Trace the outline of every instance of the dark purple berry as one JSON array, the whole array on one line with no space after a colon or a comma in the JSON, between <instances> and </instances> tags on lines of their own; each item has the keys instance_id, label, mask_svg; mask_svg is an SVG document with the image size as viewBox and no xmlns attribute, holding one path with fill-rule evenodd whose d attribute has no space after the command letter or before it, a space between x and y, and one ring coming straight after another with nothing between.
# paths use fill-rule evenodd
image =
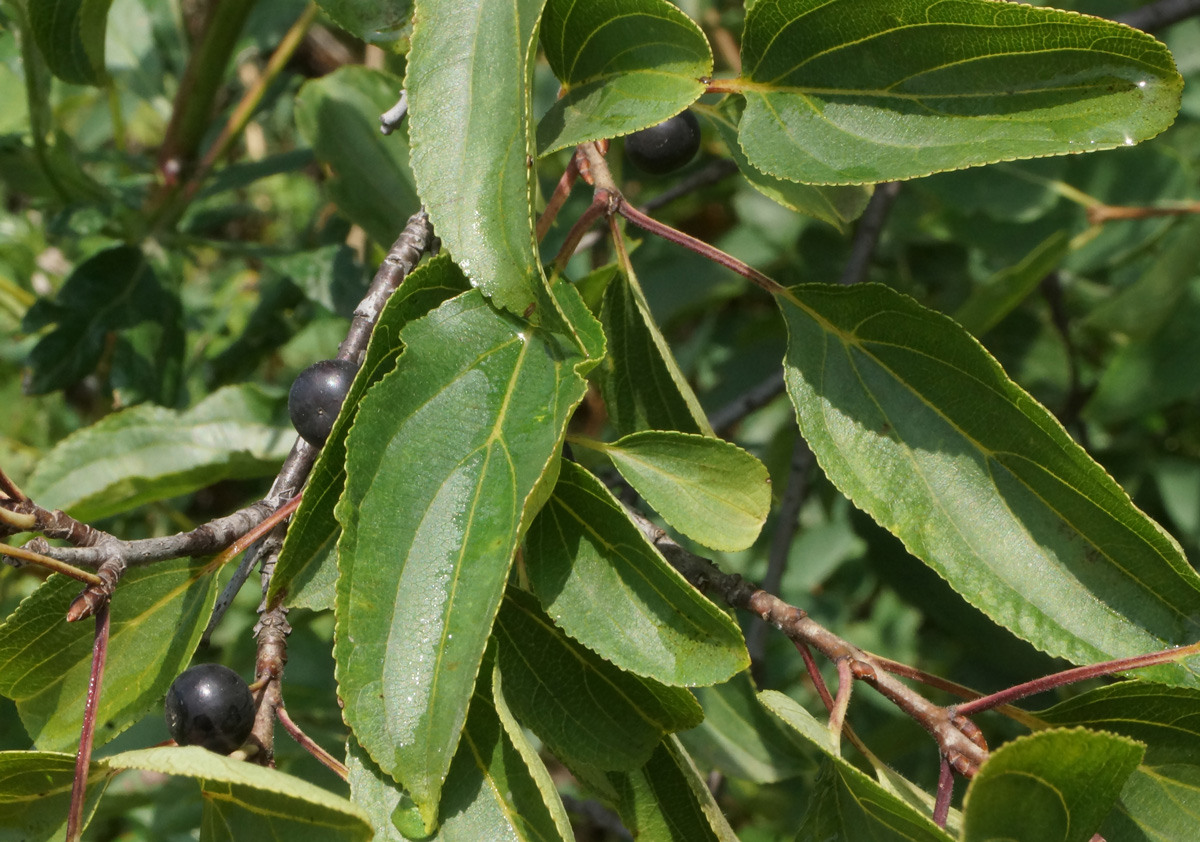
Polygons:
<instances>
[{"instance_id":1,"label":"dark purple berry","mask_svg":"<svg viewBox=\"0 0 1200 842\"><path fill-rule=\"evenodd\" d=\"M240 747L250 735L255 715L254 699L246 683L237 672L218 664L200 664L190 668L177 677L167 692L165 700L165 719L169 732L180 746L195 745L226 755Z\"/></svg>"},{"instance_id":2,"label":"dark purple berry","mask_svg":"<svg viewBox=\"0 0 1200 842\"><path fill-rule=\"evenodd\" d=\"M289 392L288 407L291 420L299 435L318 448L324 445L356 374L356 366L347 360L331 359L315 363L297 376Z\"/></svg>"},{"instance_id":3,"label":"dark purple berry","mask_svg":"<svg viewBox=\"0 0 1200 842\"><path fill-rule=\"evenodd\" d=\"M624 147L627 156L638 169L651 174L659 175L671 172L689 163L699 150L701 139L700 128L696 117L689 111L685 111L655 126L633 133L625 138Z\"/></svg>"}]
</instances>

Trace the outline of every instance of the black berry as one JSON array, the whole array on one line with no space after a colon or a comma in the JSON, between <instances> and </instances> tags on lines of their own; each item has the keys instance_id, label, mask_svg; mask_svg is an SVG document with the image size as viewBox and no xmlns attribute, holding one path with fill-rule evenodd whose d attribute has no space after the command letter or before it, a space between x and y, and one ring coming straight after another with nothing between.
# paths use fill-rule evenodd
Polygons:
<instances>
[{"instance_id":1,"label":"black berry","mask_svg":"<svg viewBox=\"0 0 1200 842\"><path fill-rule=\"evenodd\" d=\"M220 664L202 664L191 667L176 678L167 692L165 700L165 719L169 732L179 745L197 745L221 754L228 754L241 746L250 735L255 715L255 705L247 684L238 673Z\"/></svg>"},{"instance_id":2,"label":"black berry","mask_svg":"<svg viewBox=\"0 0 1200 842\"><path fill-rule=\"evenodd\" d=\"M627 136L624 143L626 155L638 169L651 174L665 174L680 168L690 162L699 149L701 138L700 128L696 117L689 111L685 111L659 124Z\"/></svg>"},{"instance_id":3,"label":"black berry","mask_svg":"<svg viewBox=\"0 0 1200 842\"><path fill-rule=\"evenodd\" d=\"M317 362L299 374L290 389L288 404L290 417L297 432L310 443L318 447L324 445L355 376L356 368L352 362L336 359Z\"/></svg>"}]
</instances>

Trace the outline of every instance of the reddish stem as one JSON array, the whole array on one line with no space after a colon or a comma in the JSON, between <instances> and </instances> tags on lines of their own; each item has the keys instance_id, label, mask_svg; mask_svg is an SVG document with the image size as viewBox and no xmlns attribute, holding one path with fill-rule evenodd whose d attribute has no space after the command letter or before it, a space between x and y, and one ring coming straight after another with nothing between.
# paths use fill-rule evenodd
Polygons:
<instances>
[{"instance_id":1,"label":"reddish stem","mask_svg":"<svg viewBox=\"0 0 1200 842\"><path fill-rule=\"evenodd\" d=\"M941 829L946 827L948 817L952 799L955 780L952 767L944 755L941 759L938 786L933 815L933 820Z\"/></svg>"},{"instance_id":2,"label":"reddish stem","mask_svg":"<svg viewBox=\"0 0 1200 842\"><path fill-rule=\"evenodd\" d=\"M1200 642L1188 646L1075 668L1020 684L1002 691L960 705L954 710L961 716L967 716L1062 686L1090 679L1177 660L1200 652Z\"/></svg>"},{"instance_id":3,"label":"reddish stem","mask_svg":"<svg viewBox=\"0 0 1200 842\"><path fill-rule=\"evenodd\" d=\"M281 724L290 736L316 759L344 780L348 780L348 771L347 767L304 733L288 714L285 707L281 704L275 711L277 717Z\"/></svg>"},{"instance_id":4,"label":"reddish stem","mask_svg":"<svg viewBox=\"0 0 1200 842\"><path fill-rule=\"evenodd\" d=\"M106 659L110 628L110 615L108 603L104 603L95 610L95 628L92 665L77 755L67 822L66 842L78 842L83 828L83 816L86 800L86 788L93 746L97 710Z\"/></svg>"},{"instance_id":5,"label":"reddish stem","mask_svg":"<svg viewBox=\"0 0 1200 842\"><path fill-rule=\"evenodd\" d=\"M568 197L573 186L579 175L577 158L573 155L567 167L549 198L545 209L539 218L536 225L536 238L539 243L545 236Z\"/></svg>"},{"instance_id":6,"label":"reddish stem","mask_svg":"<svg viewBox=\"0 0 1200 842\"><path fill-rule=\"evenodd\" d=\"M217 569L242 552L261 538L281 522L285 520L298 508L303 496L303 492L299 492L254 528L247 532L214 558L209 565L209 569Z\"/></svg>"}]
</instances>

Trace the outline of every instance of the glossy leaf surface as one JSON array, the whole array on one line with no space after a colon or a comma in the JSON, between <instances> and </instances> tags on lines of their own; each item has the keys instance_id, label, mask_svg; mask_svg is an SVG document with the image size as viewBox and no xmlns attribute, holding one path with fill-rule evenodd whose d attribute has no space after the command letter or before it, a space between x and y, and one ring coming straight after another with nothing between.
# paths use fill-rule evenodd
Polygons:
<instances>
[{"instance_id":1,"label":"glossy leaf surface","mask_svg":"<svg viewBox=\"0 0 1200 842\"><path fill-rule=\"evenodd\" d=\"M573 367L581 361L571 343L495 311L477 291L457 296L400 332L406 350L399 366L366 395L349 436L346 487L336 512L344 531L339 544L336 647L337 675L347 723L374 760L407 788L432 828L438 796L458 740L492 620L498 607L530 495L560 448L563 427L586 388Z\"/></svg>"},{"instance_id":2,"label":"glossy leaf surface","mask_svg":"<svg viewBox=\"0 0 1200 842\"><path fill-rule=\"evenodd\" d=\"M704 34L686 14L664 0L548 0L541 27L541 41L551 67L562 84L562 95L542 118L537 128L537 148L541 155L597 139L616 137L654 125L685 109L706 90L700 79L712 75L712 54Z\"/></svg>"},{"instance_id":3,"label":"glossy leaf surface","mask_svg":"<svg viewBox=\"0 0 1200 842\"><path fill-rule=\"evenodd\" d=\"M796 838L798 842L813 842L830 839L869 839L881 842L950 842L951 837L933 823L929 816L918 811L842 758L827 727L791 698L776 691L764 691L759 694L762 703L784 721L796 734L826 755L826 760L816 786L810 797L805 818Z\"/></svg>"},{"instance_id":4,"label":"glossy leaf surface","mask_svg":"<svg viewBox=\"0 0 1200 842\"><path fill-rule=\"evenodd\" d=\"M27 842L45 842L63 838L70 799L75 763L75 754L29 751L0 752L0 839ZM103 766L94 763L89 770L87 800L84 810L85 826L113 774Z\"/></svg>"},{"instance_id":5,"label":"glossy leaf surface","mask_svg":"<svg viewBox=\"0 0 1200 842\"><path fill-rule=\"evenodd\" d=\"M406 81L410 102L409 131L412 144L412 165L419 191L437 233L474 285L500 307L520 316L541 305L544 285L533 236L532 198L535 179L531 87L535 35L544 0L518 0L514 3L497 3L486 0L418 0Z\"/></svg>"},{"instance_id":6,"label":"glossy leaf surface","mask_svg":"<svg viewBox=\"0 0 1200 842\"><path fill-rule=\"evenodd\" d=\"M408 219L420 206L409 165L409 149L403 131L385 137L380 131L379 115L395 104L403 84L401 79L385 72L360 66L344 66L330 74L306 83L296 99L296 123L303 137L312 147L318 159L332 171L333 177L324 186L343 214L363 227L381 246L390 246ZM394 4L373 4L381 17L390 14Z\"/></svg>"},{"instance_id":7,"label":"glossy leaf surface","mask_svg":"<svg viewBox=\"0 0 1200 842\"><path fill-rule=\"evenodd\" d=\"M62 509L87 522L124 511L145 503L189 493L222 480L267 476L276 470L296 440L294 430L279 417L279 404L255 386L245 385L220 389L184 413L146 404L115 413L65 439L41 460L26 489L42 506Z\"/></svg>"},{"instance_id":8,"label":"glossy leaf surface","mask_svg":"<svg viewBox=\"0 0 1200 842\"><path fill-rule=\"evenodd\" d=\"M312 840L316 842L366 842L372 838L372 829L365 815L350 801L299 778L255 764L220 755L198 747L160 747L124 752L104 759L104 764L114 769L137 769L198 779L203 793L204 808L200 840L291 839Z\"/></svg>"},{"instance_id":9,"label":"glossy leaf surface","mask_svg":"<svg viewBox=\"0 0 1200 842\"><path fill-rule=\"evenodd\" d=\"M356 416L358 403L369 387L393 369L403 349L398 332L410 321L424 315L447 299L467 289L465 277L447 256L440 256L419 267L405 280L384 306L371 338L362 364L334 426L311 471L302 502L291 520L268 593L268 601L275 602L285 597L288 605L315 608L333 607L331 596L336 569L335 546L341 529L334 515L334 507L344 488L346 451L345 438Z\"/></svg>"},{"instance_id":10,"label":"glossy leaf surface","mask_svg":"<svg viewBox=\"0 0 1200 842\"><path fill-rule=\"evenodd\" d=\"M797 286L780 299L790 333L785 375L802 430L827 476L846 494L977 607L1037 647L1080 664L1143 653L1194 640L1200 627L1200 579L1186 562L1178 545L1155 523L1134 506L1122 488L1076 444L1052 416L1009 379L982 347L953 322L884 287L872 285L849 288ZM1149 669L1146 674L1166 683L1195 684L1194 668L1182 662Z\"/></svg>"},{"instance_id":11,"label":"glossy leaf surface","mask_svg":"<svg viewBox=\"0 0 1200 842\"><path fill-rule=\"evenodd\" d=\"M1180 104L1181 79L1168 50L1150 36L1115 23L1056 10L989 0L760 0L748 11L741 46L743 74L739 90L747 99L738 137L751 164L776 177L811 183L857 183L895 180L997 161L1099 150L1129 145L1156 135L1171 125Z\"/></svg>"},{"instance_id":12,"label":"glossy leaf surface","mask_svg":"<svg viewBox=\"0 0 1200 842\"><path fill-rule=\"evenodd\" d=\"M509 588L497 618L498 661L511 708L520 721L540 737L554 754L567 762L582 763L606 770L634 770L643 765L666 733L697 726L704 715L689 691L663 685L623 672L564 635L541 610L532 594Z\"/></svg>"},{"instance_id":13,"label":"glossy leaf surface","mask_svg":"<svg viewBox=\"0 0 1200 842\"><path fill-rule=\"evenodd\" d=\"M618 502L595 476L574 463L564 461L553 494L527 533L525 563L531 587L555 623L575 639L624 670L672 685L706 685L721 682L748 666L749 658L738 624L675 571L629 519Z\"/></svg>"},{"instance_id":14,"label":"glossy leaf surface","mask_svg":"<svg viewBox=\"0 0 1200 842\"><path fill-rule=\"evenodd\" d=\"M749 547L758 536L770 508L771 490L766 468L752 455L733 444L713 437L661 431L646 431L632 434L602 448L629 484L672 526L705 546L724 551L736 551Z\"/></svg>"},{"instance_id":15,"label":"glossy leaf surface","mask_svg":"<svg viewBox=\"0 0 1200 842\"><path fill-rule=\"evenodd\" d=\"M132 569L121 579L119 596L112 603L109 651L120 655L109 658L97 715L95 745L100 746L134 723L160 700L173 680L189 664L215 599L216 577L200 575L204 565L183 559ZM24 602L0 629L0 695L15 699L22 721L38 748L46 750L73 750L79 741L80 721L89 683L93 644L94 622L66 623L64 612L82 588L79 582L55 574Z\"/></svg>"},{"instance_id":16,"label":"glossy leaf surface","mask_svg":"<svg viewBox=\"0 0 1200 842\"><path fill-rule=\"evenodd\" d=\"M1061 840L1065 842L1088 842L1099 829L1101 822L1112 807L1125 782L1142 757L1143 747L1132 740L1112 734L1076 729L1041 732L1009 742L993 751L972 781L963 803L963 842L983 842L987 840L1039 838Z\"/></svg>"}]
</instances>

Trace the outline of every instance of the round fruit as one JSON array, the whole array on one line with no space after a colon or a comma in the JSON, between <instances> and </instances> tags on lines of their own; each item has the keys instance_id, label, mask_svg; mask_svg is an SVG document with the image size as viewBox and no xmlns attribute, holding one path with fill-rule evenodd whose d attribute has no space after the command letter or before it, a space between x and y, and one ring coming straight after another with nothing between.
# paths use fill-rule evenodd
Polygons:
<instances>
[{"instance_id":1,"label":"round fruit","mask_svg":"<svg viewBox=\"0 0 1200 842\"><path fill-rule=\"evenodd\" d=\"M255 717L254 699L246 683L238 673L220 664L199 664L188 669L177 677L167 692L165 700L165 720L171 736L182 746L195 745L226 755L240 747L250 735Z\"/></svg>"},{"instance_id":2,"label":"round fruit","mask_svg":"<svg viewBox=\"0 0 1200 842\"><path fill-rule=\"evenodd\" d=\"M317 362L299 374L290 389L288 403L290 417L297 432L307 441L317 447L323 446L331 431L334 422L348 392L356 372L356 366L347 360L331 359Z\"/></svg>"},{"instance_id":3,"label":"round fruit","mask_svg":"<svg viewBox=\"0 0 1200 842\"><path fill-rule=\"evenodd\" d=\"M625 151L630 160L638 169L651 174L665 174L680 168L692 160L700 147L701 133L697 118L689 111L685 111L659 124L627 136L624 145Z\"/></svg>"}]
</instances>

